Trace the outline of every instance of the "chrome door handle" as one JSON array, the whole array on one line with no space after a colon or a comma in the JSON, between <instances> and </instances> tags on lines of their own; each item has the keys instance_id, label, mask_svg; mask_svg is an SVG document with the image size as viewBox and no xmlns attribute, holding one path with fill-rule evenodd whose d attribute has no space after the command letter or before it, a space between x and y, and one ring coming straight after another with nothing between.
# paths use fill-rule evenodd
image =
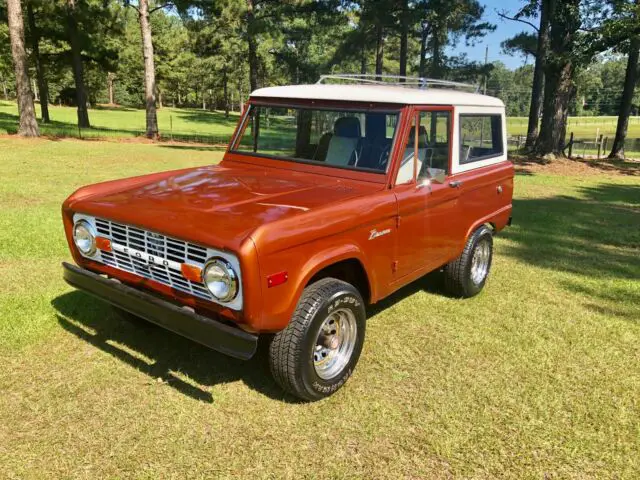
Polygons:
<instances>
[{"instance_id":1,"label":"chrome door handle","mask_svg":"<svg viewBox=\"0 0 640 480\"><path fill-rule=\"evenodd\" d=\"M462 181L450 181L449 184L450 187L455 188L459 188L463 183Z\"/></svg>"}]
</instances>

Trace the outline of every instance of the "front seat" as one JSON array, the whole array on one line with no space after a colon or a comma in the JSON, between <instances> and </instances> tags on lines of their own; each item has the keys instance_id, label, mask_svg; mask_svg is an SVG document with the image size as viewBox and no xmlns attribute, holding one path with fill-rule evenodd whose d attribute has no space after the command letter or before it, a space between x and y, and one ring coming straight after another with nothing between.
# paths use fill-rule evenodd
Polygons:
<instances>
[{"instance_id":1,"label":"front seat","mask_svg":"<svg viewBox=\"0 0 640 480\"><path fill-rule=\"evenodd\" d=\"M343 117L336 120L334 126L334 132L329 143L325 161L329 164L339 166L357 165L361 152L361 131L360 120L356 117Z\"/></svg>"}]
</instances>

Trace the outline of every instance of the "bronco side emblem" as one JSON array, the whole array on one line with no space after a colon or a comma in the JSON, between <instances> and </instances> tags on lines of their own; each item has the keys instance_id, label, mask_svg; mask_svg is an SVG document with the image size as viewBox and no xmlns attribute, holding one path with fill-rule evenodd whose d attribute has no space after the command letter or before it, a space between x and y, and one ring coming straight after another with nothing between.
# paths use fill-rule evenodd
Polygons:
<instances>
[{"instance_id":1,"label":"bronco side emblem","mask_svg":"<svg viewBox=\"0 0 640 480\"><path fill-rule=\"evenodd\" d=\"M371 240L387 234L391 233L391 229L387 229L380 231L376 231L378 230L374 229L370 231L369 241L370 240Z\"/></svg>"}]
</instances>

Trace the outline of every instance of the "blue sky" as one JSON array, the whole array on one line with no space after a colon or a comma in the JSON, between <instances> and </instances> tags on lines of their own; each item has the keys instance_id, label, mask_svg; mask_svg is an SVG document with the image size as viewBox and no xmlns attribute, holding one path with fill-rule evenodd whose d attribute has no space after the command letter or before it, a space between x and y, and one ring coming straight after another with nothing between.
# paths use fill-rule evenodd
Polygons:
<instances>
[{"instance_id":1,"label":"blue sky","mask_svg":"<svg viewBox=\"0 0 640 480\"><path fill-rule=\"evenodd\" d=\"M496 25L496 30L478 41L476 45L467 47L462 40L455 49L450 50L451 53L465 52L470 60L482 62L484 61L486 45L489 49L489 62L500 60L510 68L516 68L524 63L525 57L509 56L502 53L500 45L502 41L522 31L534 32L532 28L522 23L504 20L499 17L496 12L506 10L511 14L515 13L524 2L516 0L481 0L485 7L484 19ZM531 63L533 59L529 58L527 62Z\"/></svg>"}]
</instances>

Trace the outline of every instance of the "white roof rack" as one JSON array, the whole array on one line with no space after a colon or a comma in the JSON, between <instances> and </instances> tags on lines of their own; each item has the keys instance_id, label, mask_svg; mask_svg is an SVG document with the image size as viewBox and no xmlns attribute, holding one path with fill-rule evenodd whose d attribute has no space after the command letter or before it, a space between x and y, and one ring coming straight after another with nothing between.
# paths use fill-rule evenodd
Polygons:
<instances>
[{"instance_id":1,"label":"white roof rack","mask_svg":"<svg viewBox=\"0 0 640 480\"><path fill-rule=\"evenodd\" d=\"M470 90L474 93L479 93L479 86L458 82L421 77L415 77L391 75L383 74L379 75L373 74L327 74L321 76L316 84L326 84L330 81L344 81L363 84L370 84L396 86L423 89L434 87L452 88L466 90Z\"/></svg>"}]
</instances>

